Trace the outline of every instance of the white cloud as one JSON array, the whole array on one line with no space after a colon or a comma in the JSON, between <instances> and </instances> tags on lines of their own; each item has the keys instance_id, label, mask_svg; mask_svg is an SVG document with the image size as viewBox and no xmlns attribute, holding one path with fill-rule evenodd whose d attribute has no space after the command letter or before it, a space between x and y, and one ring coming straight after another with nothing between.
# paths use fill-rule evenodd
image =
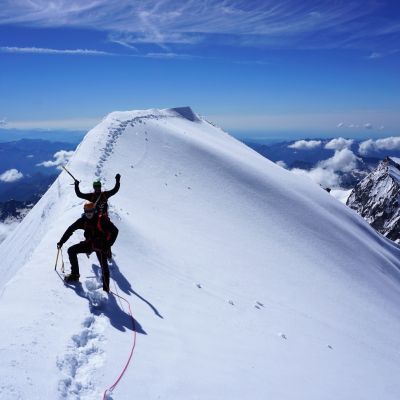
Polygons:
<instances>
[{"instance_id":1,"label":"white cloud","mask_svg":"<svg viewBox=\"0 0 400 400\"><path fill-rule=\"evenodd\" d=\"M365 123L364 126L365 129L372 129L373 127L374 126L370 123Z\"/></svg>"},{"instance_id":2,"label":"white cloud","mask_svg":"<svg viewBox=\"0 0 400 400\"><path fill-rule=\"evenodd\" d=\"M287 165L284 161L280 160L281 161L276 161L276 164L280 166L281 167L286 169L287 167Z\"/></svg>"},{"instance_id":3,"label":"white cloud","mask_svg":"<svg viewBox=\"0 0 400 400\"><path fill-rule=\"evenodd\" d=\"M307 177L316 183L325 187L336 187L340 185L340 179L338 175L333 171L329 169L317 168L313 169L309 171L301 169L296 168L291 170L294 174L305 176Z\"/></svg>"},{"instance_id":4,"label":"white cloud","mask_svg":"<svg viewBox=\"0 0 400 400\"><path fill-rule=\"evenodd\" d=\"M324 160L318 163L318 168L328 169L334 171L349 172L354 169L357 165L358 159L352 151L347 148L340 150L336 150L334 156L326 160Z\"/></svg>"},{"instance_id":5,"label":"white cloud","mask_svg":"<svg viewBox=\"0 0 400 400\"><path fill-rule=\"evenodd\" d=\"M354 140L350 139L345 139L341 137L330 140L325 146L325 149L336 150L341 150L347 148L348 148L353 144Z\"/></svg>"},{"instance_id":6,"label":"white cloud","mask_svg":"<svg viewBox=\"0 0 400 400\"><path fill-rule=\"evenodd\" d=\"M358 159L352 151L346 148L340 150L336 150L334 156L318 163L316 167L310 170L305 170L296 168L291 170L294 173L299 175L306 176L316 183L324 187L340 187L340 173L349 172L357 166Z\"/></svg>"},{"instance_id":7,"label":"white cloud","mask_svg":"<svg viewBox=\"0 0 400 400\"><path fill-rule=\"evenodd\" d=\"M372 139L368 139L368 140L361 142L359 146L359 153L363 155L367 155L370 152L376 150L375 145L375 141Z\"/></svg>"},{"instance_id":8,"label":"white cloud","mask_svg":"<svg viewBox=\"0 0 400 400\"><path fill-rule=\"evenodd\" d=\"M1 120L0 118L0 128L3 127L5 127L7 125L7 121L6 118L2 118Z\"/></svg>"},{"instance_id":9,"label":"white cloud","mask_svg":"<svg viewBox=\"0 0 400 400\"><path fill-rule=\"evenodd\" d=\"M11 169L6 171L0 175L0 181L8 183L16 181L22 178L23 178L23 174L16 169Z\"/></svg>"},{"instance_id":10,"label":"white cloud","mask_svg":"<svg viewBox=\"0 0 400 400\"><path fill-rule=\"evenodd\" d=\"M389 138L380 139L376 140L370 139L360 143L359 148L359 153L365 155L372 152L382 150L400 150L400 137L387 137Z\"/></svg>"},{"instance_id":11,"label":"white cloud","mask_svg":"<svg viewBox=\"0 0 400 400\"><path fill-rule=\"evenodd\" d=\"M58 169L61 169L63 164L64 166L69 160L74 153L74 151L69 151L61 150L57 152L54 155L55 160L51 161L52 160L42 162L42 163L37 164L38 166L51 167L57 166Z\"/></svg>"},{"instance_id":12,"label":"white cloud","mask_svg":"<svg viewBox=\"0 0 400 400\"><path fill-rule=\"evenodd\" d=\"M14 47L4 46L0 48L0 52L5 53L13 53L44 54L67 55L77 55L94 56L115 55L112 53L102 51L87 49L55 49L49 48L27 47Z\"/></svg>"},{"instance_id":13,"label":"white cloud","mask_svg":"<svg viewBox=\"0 0 400 400\"><path fill-rule=\"evenodd\" d=\"M319 140L300 140L288 146L288 148L299 149L305 150L312 149L316 148L320 146L322 142Z\"/></svg>"}]
</instances>

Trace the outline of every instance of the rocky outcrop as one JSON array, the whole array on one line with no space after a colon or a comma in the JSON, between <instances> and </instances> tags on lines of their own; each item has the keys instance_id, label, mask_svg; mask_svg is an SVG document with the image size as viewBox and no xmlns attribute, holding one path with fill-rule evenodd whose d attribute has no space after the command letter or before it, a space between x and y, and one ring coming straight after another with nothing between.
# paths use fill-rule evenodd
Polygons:
<instances>
[{"instance_id":1,"label":"rocky outcrop","mask_svg":"<svg viewBox=\"0 0 400 400\"><path fill-rule=\"evenodd\" d=\"M378 231L395 242L400 243L400 211L399 207L400 201L400 159L387 157L379 163L376 169L369 174L355 186L347 201L347 205L356 211L374 227Z\"/></svg>"}]
</instances>

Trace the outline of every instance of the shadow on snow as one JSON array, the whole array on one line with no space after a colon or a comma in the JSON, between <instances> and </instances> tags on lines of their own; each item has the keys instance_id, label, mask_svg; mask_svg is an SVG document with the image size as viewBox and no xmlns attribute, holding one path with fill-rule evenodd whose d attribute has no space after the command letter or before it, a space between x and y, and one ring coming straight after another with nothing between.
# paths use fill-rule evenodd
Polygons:
<instances>
[{"instance_id":1,"label":"shadow on snow","mask_svg":"<svg viewBox=\"0 0 400 400\"><path fill-rule=\"evenodd\" d=\"M148 335L146 333L138 321L134 317L134 327L131 316L124 309L121 302L117 303L117 297L111 293L108 296L108 300L102 302L98 305L94 304L87 291L84 290L81 282L71 283L65 283L63 280L65 286L74 290L77 295L88 300L90 310L93 314L98 315L102 314L108 317L112 326L120 331L133 330L141 334ZM147 300L134 291L131 285L124 275L120 271L118 266L113 259L110 266L110 275L122 292L129 295L133 294L149 306L152 310L159 318L163 318L156 308ZM91 265L97 281L101 283L101 268L95 264ZM62 276L56 271L62 280Z\"/></svg>"},{"instance_id":2,"label":"shadow on snow","mask_svg":"<svg viewBox=\"0 0 400 400\"><path fill-rule=\"evenodd\" d=\"M149 306L152 310L158 317L163 319L162 315L158 311L150 302L134 291L129 282L124 275L120 272L119 267L112 258L110 268L110 274L120 289L120 290L129 295L133 294Z\"/></svg>"}]
</instances>

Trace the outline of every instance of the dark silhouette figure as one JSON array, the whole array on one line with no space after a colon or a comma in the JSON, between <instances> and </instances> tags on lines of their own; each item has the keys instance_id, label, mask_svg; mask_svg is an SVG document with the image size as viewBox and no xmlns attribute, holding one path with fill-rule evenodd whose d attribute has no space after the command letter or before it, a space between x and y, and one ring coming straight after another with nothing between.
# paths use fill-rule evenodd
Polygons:
<instances>
[{"instance_id":1,"label":"dark silhouette figure","mask_svg":"<svg viewBox=\"0 0 400 400\"><path fill-rule=\"evenodd\" d=\"M102 186L99 180L93 182L94 192L90 193L82 193L79 188L79 181L76 179L74 183L75 187L75 192L78 197L86 200L95 204L96 211L100 216L105 215L107 216L108 208L108 198L114 195L119 191L120 185L120 180L121 176L118 172L115 177L116 182L114 188L108 191L101 191Z\"/></svg>"},{"instance_id":2,"label":"dark silhouette figure","mask_svg":"<svg viewBox=\"0 0 400 400\"><path fill-rule=\"evenodd\" d=\"M68 253L71 266L71 273L65 277L65 282L74 282L79 281L79 267L77 255L81 253L91 254L94 250L96 254L102 269L103 290L109 293L109 270L107 258L111 258L111 247L114 243L118 234L118 230L114 224L107 218L101 216L96 213L94 203L89 202L84 205L84 214L67 229L56 246L60 249L76 230L80 229L84 230L85 240L68 248Z\"/></svg>"}]
</instances>

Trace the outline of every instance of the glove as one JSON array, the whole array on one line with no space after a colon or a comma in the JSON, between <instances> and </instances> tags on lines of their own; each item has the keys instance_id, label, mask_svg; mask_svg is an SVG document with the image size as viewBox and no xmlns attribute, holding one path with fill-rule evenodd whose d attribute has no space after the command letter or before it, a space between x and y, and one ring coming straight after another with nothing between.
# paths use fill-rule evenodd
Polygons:
<instances>
[{"instance_id":1,"label":"glove","mask_svg":"<svg viewBox=\"0 0 400 400\"><path fill-rule=\"evenodd\" d=\"M58 242L57 245L57 249L61 249L61 248L63 244L60 242Z\"/></svg>"},{"instance_id":2,"label":"glove","mask_svg":"<svg viewBox=\"0 0 400 400\"><path fill-rule=\"evenodd\" d=\"M119 182L120 180L121 176L118 172L115 177L116 181Z\"/></svg>"}]
</instances>

